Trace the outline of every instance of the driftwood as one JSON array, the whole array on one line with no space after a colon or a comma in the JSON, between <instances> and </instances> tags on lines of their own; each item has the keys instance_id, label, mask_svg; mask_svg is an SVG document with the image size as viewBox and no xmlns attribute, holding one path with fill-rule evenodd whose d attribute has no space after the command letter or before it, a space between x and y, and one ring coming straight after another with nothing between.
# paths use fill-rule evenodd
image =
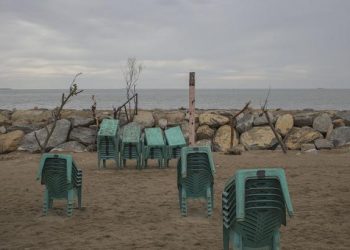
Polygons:
<instances>
[{"instance_id":1,"label":"driftwood","mask_svg":"<svg viewBox=\"0 0 350 250\"><path fill-rule=\"evenodd\" d=\"M287 153L287 148L284 142L285 141L282 141L273 124L268 114L267 106L270 93L270 88L269 90L263 106L261 106L261 110L265 116L272 131L273 131L274 135L282 149L285 154Z\"/></svg>"},{"instance_id":2,"label":"driftwood","mask_svg":"<svg viewBox=\"0 0 350 250\"><path fill-rule=\"evenodd\" d=\"M93 102L93 105L91 107L92 114L94 121L95 119L95 123L96 125L98 130L99 124L99 120L96 113L97 105L96 98L95 100L95 95L92 95L91 98Z\"/></svg>"},{"instance_id":3,"label":"driftwood","mask_svg":"<svg viewBox=\"0 0 350 250\"><path fill-rule=\"evenodd\" d=\"M35 139L39 146L41 150L41 153L45 153L47 149L47 146L48 142L54 131L58 120L61 119L61 113L65 105L71 98L72 97L77 95L82 92L84 91L82 90L78 90L78 86L76 82L78 76L79 76L83 73L77 73L70 84L69 93L66 97L64 93L62 93L60 106L57 107L52 110L51 114L53 122L51 127L49 130L48 125L48 123L45 127L45 129L47 134L43 144L40 143L40 141L37 136L36 132L34 132Z\"/></svg>"},{"instance_id":4,"label":"driftwood","mask_svg":"<svg viewBox=\"0 0 350 250\"><path fill-rule=\"evenodd\" d=\"M230 148L234 147L233 146L234 130L234 129L236 122L236 118L248 108L251 102L252 101L247 102L246 104L238 113L231 117L230 121L231 125L231 133Z\"/></svg>"}]
</instances>

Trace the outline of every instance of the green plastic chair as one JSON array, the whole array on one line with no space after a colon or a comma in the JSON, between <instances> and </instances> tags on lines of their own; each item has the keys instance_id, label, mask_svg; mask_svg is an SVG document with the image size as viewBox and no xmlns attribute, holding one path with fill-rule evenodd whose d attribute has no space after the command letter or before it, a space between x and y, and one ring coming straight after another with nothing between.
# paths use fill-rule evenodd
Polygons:
<instances>
[{"instance_id":1,"label":"green plastic chair","mask_svg":"<svg viewBox=\"0 0 350 250\"><path fill-rule=\"evenodd\" d=\"M103 163L103 167L106 167L106 160L113 159L115 162L117 167L119 167L119 138L118 134L119 124L119 120L111 119L103 119L98 132L97 141L98 163L98 168L100 168L100 163L102 159Z\"/></svg>"},{"instance_id":2,"label":"green plastic chair","mask_svg":"<svg viewBox=\"0 0 350 250\"><path fill-rule=\"evenodd\" d=\"M177 168L177 182L179 194L179 203L182 216L187 216L187 198L203 198L207 200L207 208L208 216L212 215L212 210L214 205L213 198L214 193L213 188L215 169L211 151L209 147L183 147L181 150L181 157L178 161Z\"/></svg>"},{"instance_id":3,"label":"green plastic chair","mask_svg":"<svg viewBox=\"0 0 350 250\"><path fill-rule=\"evenodd\" d=\"M233 178L228 180L225 186L222 196L223 224L223 242L224 250L229 250L230 240L234 250L249 250L253 249L264 250L280 250L280 234L279 229L281 224L286 225L286 209L290 217L294 214L284 170L280 168L268 168L266 169L258 169L238 170Z\"/></svg>"},{"instance_id":4,"label":"green plastic chair","mask_svg":"<svg viewBox=\"0 0 350 250\"><path fill-rule=\"evenodd\" d=\"M180 157L181 153L181 148L182 148L187 145L181 129L180 126L176 126L165 130L166 146L166 167L168 167L170 159L177 159Z\"/></svg>"},{"instance_id":5,"label":"green plastic chair","mask_svg":"<svg viewBox=\"0 0 350 250\"><path fill-rule=\"evenodd\" d=\"M162 130L158 127L156 128L145 128L143 148L142 150L143 154L143 162L145 167L147 167L148 159L157 159L159 167L161 168L163 167L163 163L166 156L166 152L165 141L164 139Z\"/></svg>"},{"instance_id":6,"label":"green plastic chair","mask_svg":"<svg viewBox=\"0 0 350 250\"><path fill-rule=\"evenodd\" d=\"M48 209L52 208L54 199L67 199L67 215L71 217L73 210L74 195L78 197L78 205L79 209L81 208L82 196L82 171L78 169L71 155L55 154L43 154L41 159L39 168L37 176L37 180L40 180L42 185L46 186L45 190L43 211L45 215L47 215Z\"/></svg>"},{"instance_id":7,"label":"green plastic chair","mask_svg":"<svg viewBox=\"0 0 350 250\"><path fill-rule=\"evenodd\" d=\"M141 161L142 157L142 145L141 130L140 126L136 123L132 122L124 126L123 129L121 145L120 152L120 166L124 167L126 164L126 160L129 159L136 159L137 163L137 168L141 169L142 167Z\"/></svg>"}]
</instances>

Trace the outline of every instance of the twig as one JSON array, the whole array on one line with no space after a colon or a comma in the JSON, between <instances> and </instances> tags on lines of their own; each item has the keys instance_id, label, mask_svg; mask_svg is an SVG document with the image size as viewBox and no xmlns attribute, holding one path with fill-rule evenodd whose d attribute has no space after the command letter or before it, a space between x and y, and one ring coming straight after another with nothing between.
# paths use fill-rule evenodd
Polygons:
<instances>
[{"instance_id":1,"label":"twig","mask_svg":"<svg viewBox=\"0 0 350 250\"><path fill-rule=\"evenodd\" d=\"M268 101L271 89L269 87L268 93L267 95L263 106L261 106L261 109L265 116L272 131L273 131L274 135L282 149L285 154L287 153L287 148L284 143L281 139L274 126L273 125L268 113L267 108Z\"/></svg>"}]
</instances>

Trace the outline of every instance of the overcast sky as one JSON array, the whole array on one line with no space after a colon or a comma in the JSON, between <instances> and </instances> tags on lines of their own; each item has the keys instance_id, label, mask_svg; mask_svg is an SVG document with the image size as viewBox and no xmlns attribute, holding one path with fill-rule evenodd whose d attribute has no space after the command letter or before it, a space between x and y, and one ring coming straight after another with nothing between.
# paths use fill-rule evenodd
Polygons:
<instances>
[{"instance_id":1,"label":"overcast sky","mask_svg":"<svg viewBox=\"0 0 350 250\"><path fill-rule=\"evenodd\" d=\"M197 88L280 88L350 88L350 0L236 0L164 0L124 1L68 0L44 1L0 0L0 87L23 88L66 88L75 73L84 72L79 82L81 88L124 88L122 69L128 57L135 57L145 66L139 81L139 88L188 88L188 72L196 71Z\"/></svg>"}]
</instances>

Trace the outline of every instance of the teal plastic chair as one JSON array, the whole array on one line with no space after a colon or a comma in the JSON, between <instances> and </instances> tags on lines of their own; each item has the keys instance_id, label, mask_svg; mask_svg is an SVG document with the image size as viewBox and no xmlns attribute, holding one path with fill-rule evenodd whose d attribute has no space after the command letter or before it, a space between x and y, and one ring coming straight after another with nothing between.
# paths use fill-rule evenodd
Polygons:
<instances>
[{"instance_id":1,"label":"teal plastic chair","mask_svg":"<svg viewBox=\"0 0 350 250\"><path fill-rule=\"evenodd\" d=\"M43 211L45 215L47 215L48 209L53 207L53 199L67 199L67 215L71 217L73 210L74 197L77 196L78 198L78 205L79 209L81 208L82 196L82 171L78 169L71 155L55 154L43 154L41 159L39 168L37 176L37 180L41 180L41 184L46 186L45 190Z\"/></svg>"},{"instance_id":2,"label":"teal plastic chair","mask_svg":"<svg viewBox=\"0 0 350 250\"><path fill-rule=\"evenodd\" d=\"M141 161L142 159L142 145L141 130L140 126L136 123L132 122L124 126L123 129L121 145L120 152L120 166L124 167L126 164L126 160L131 159L136 159L137 163L137 168L141 169L142 167Z\"/></svg>"},{"instance_id":3,"label":"teal plastic chair","mask_svg":"<svg viewBox=\"0 0 350 250\"><path fill-rule=\"evenodd\" d=\"M228 250L231 241L234 250L249 250L253 249L264 250L280 250L280 234L279 229L281 224L286 225L286 209L290 217L293 215L293 209L288 189L287 181L284 170L280 168L268 168L264 169L258 169L238 170L233 178L227 181L222 196L223 224L223 242L224 250Z\"/></svg>"},{"instance_id":4,"label":"teal plastic chair","mask_svg":"<svg viewBox=\"0 0 350 250\"><path fill-rule=\"evenodd\" d=\"M119 120L111 119L103 119L98 132L97 141L98 163L98 168L100 168L101 159L103 162L103 167L106 167L106 160L107 160L111 159L115 161L117 167L119 167L119 138L118 134L119 126Z\"/></svg>"},{"instance_id":5,"label":"teal plastic chair","mask_svg":"<svg viewBox=\"0 0 350 250\"><path fill-rule=\"evenodd\" d=\"M213 194L214 196L213 187L214 182L215 166L213 160L211 151L209 147L183 147L181 151L181 157L178 161L177 168L177 182L179 194L179 203L182 216L187 216L187 198L203 198L207 200L207 208L208 216L212 215L212 211L214 204Z\"/></svg>"},{"instance_id":6,"label":"teal plastic chair","mask_svg":"<svg viewBox=\"0 0 350 250\"><path fill-rule=\"evenodd\" d=\"M186 142L181 129L180 126L176 126L165 130L166 146L166 167L168 167L170 159L177 159L180 157L181 153L181 148L185 147L186 146Z\"/></svg>"},{"instance_id":7,"label":"teal plastic chair","mask_svg":"<svg viewBox=\"0 0 350 250\"><path fill-rule=\"evenodd\" d=\"M158 164L161 169L163 167L163 163L166 156L166 152L165 139L164 139L162 130L158 127L156 128L145 128L144 135L144 140L142 152L143 152L143 162L145 167L147 167L148 159L154 159L158 160Z\"/></svg>"}]
</instances>

